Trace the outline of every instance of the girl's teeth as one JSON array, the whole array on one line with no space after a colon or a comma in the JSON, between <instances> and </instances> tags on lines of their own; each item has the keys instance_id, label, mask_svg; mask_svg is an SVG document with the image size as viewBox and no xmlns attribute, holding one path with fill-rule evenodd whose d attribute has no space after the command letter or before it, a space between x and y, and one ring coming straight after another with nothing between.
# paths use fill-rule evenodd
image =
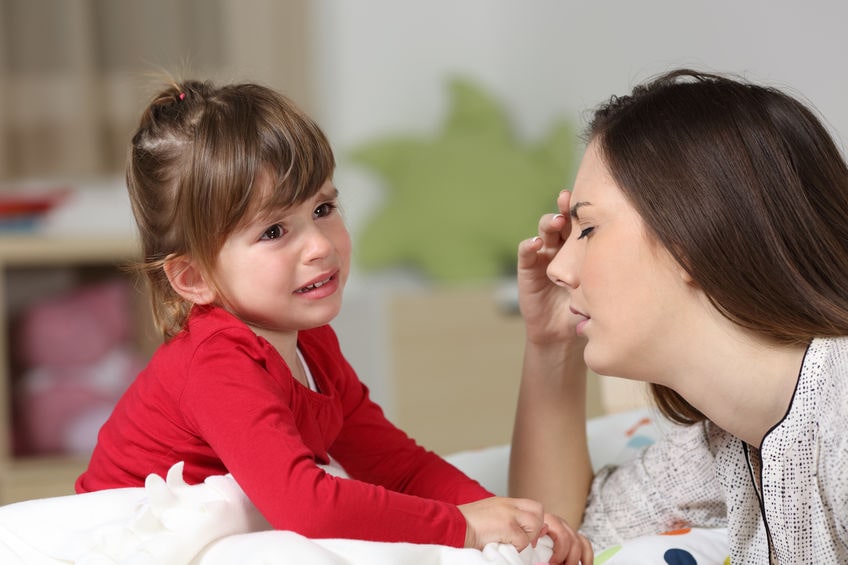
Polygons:
<instances>
[{"instance_id":1,"label":"girl's teeth","mask_svg":"<svg viewBox=\"0 0 848 565\"><path fill-rule=\"evenodd\" d=\"M320 287L327 283L331 279L326 279L328 280L318 282L300 289L299 293L300 292L306 292Z\"/></svg>"}]
</instances>

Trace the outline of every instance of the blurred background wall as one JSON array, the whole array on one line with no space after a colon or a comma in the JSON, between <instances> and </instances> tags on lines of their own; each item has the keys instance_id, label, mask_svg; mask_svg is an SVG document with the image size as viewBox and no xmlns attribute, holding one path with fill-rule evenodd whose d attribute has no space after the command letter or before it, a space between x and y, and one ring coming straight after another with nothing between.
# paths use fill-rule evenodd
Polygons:
<instances>
[{"instance_id":1,"label":"blurred background wall","mask_svg":"<svg viewBox=\"0 0 848 565\"><path fill-rule=\"evenodd\" d=\"M111 213L132 233L120 179L127 142L143 104L162 83L163 69L175 75L264 82L291 96L322 124L337 152L339 164L336 177L354 243L386 200L389 189L379 176L350 160L351 153L362 144L397 134L431 137L443 126L449 103L447 83L456 75L472 80L503 106L518 141L538 139L554 121L565 119L580 130L586 110L614 94L626 93L635 83L677 65L738 74L782 87L811 102L823 114L841 144L848 132L848 77L842 60L848 49L848 4L838 0L677 2L673 0L642 0L638 2L576 2L552 0L430 0L426 3L383 0L0 0L0 185L11 188L38 185L37 178L95 190L96 197L73 211L53 233L92 223ZM396 352L416 342L424 352L438 353L445 345L434 340L451 328L454 353L441 359L440 379L427 372L424 385L454 396L487 395L486 371L465 390L454 376L472 371L494 343L511 342L516 352L505 365L505 373L516 376L521 344L520 323L510 319L498 335L473 341L480 328L463 324L473 313L462 306L477 303L461 293L431 307L407 303L397 310L391 298L428 285L413 273L354 272L337 328L348 356L390 415L401 417L405 409L398 397ZM511 424L512 413L500 403L492 417ZM551 207L556 194L570 179L550 187ZM516 380L507 380L505 397L513 393ZM450 207L458 203L445 197L437 206ZM533 234L536 222L527 222L527 237ZM410 331L424 324L430 331Z\"/></svg>"},{"instance_id":2,"label":"blurred background wall","mask_svg":"<svg viewBox=\"0 0 848 565\"><path fill-rule=\"evenodd\" d=\"M278 86L286 86L298 99L307 99L306 56L307 15L305 2L195 0L1 0L0 5L0 174L3 179L37 176L73 176L113 173L122 169L128 139L143 104L171 73L175 76L196 75L207 77L254 76Z\"/></svg>"},{"instance_id":3,"label":"blurred background wall","mask_svg":"<svg viewBox=\"0 0 848 565\"><path fill-rule=\"evenodd\" d=\"M579 123L587 108L653 74L681 65L738 73L790 89L813 102L840 136L848 132L847 78L842 59L848 45L848 5L837 0L771 1L688 3L660 0L621 3L485 0L432 0L426 3L369 0L0 0L0 179L114 173L122 170L126 142L143 104L161 82L163 69L177 76L205 76L223 80L246 79L262 81L286 92L318 119L339 151L351 228L355 233L380 200L380 186L345 163L345 151L358 143L399 131L432 132L442 119L447 101L446 78L457 74L473 78L506 104L519 134L530 138L562 115Z\"/></svg>"}]
</instances>

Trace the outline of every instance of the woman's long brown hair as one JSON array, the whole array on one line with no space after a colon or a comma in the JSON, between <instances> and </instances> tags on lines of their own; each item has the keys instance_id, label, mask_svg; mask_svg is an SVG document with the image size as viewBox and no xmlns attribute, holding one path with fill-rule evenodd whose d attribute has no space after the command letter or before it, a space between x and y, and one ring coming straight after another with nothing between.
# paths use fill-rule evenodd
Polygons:
<instances>
[{"instance_id":1,"label":"woman's long brown hair","mask_svg":"<svg viewBox=\"0 0 848 565\"><path fill-rule=\"evenodd\" d=\"M586 134L598 143L603 159L616 182L642 218L652 237L667 249L722 314L735 323L779 344L807 344L815 337L848 335L848 169L840 152L824 125L806 106L779 90L717 75L679 69L635 88L629 96L615 97L596 111ZM658 408L674 421L687 424L704 420L704 416L677 393L661 385L651 385Z\"/></svg>"}]
</instances>

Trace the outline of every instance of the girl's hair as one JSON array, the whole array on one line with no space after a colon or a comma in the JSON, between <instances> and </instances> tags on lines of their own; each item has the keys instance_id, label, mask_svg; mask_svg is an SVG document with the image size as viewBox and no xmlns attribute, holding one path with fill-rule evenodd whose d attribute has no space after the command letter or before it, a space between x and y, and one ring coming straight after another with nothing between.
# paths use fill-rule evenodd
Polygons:
<instances>
[{"instance_id":1,"label":"girl's hair","mask_svg":"<svg viewBox=\"0 0 848 565\"><path fill-rule=\"evenodd\" d=\"M779 344L807 344L814 337L848 335L848 170L837 146L816 116L801 103L778 90L722 76L678 69L634 89L629 96L614 97L596 111L586 134L595 141L614 180L642 218L650 236L666 248L723 315L735 323ZM657 405L665 415L680 423L695 423L706 418L673 390L653 383L652 392Z\"/></svg>"},{"instance_id":2,"label":"girl's hair","mask_svg":"<svg viewBox=\"0 0 848 565\"><path fill-rule=\"evenodd\" d=\"M140 232L143 260L137 267L145 276L149 286L155 323L167 340L183 328L192 305L172 290L163 267L170 257L186 256L197 262L203 271L210 273L226 237L236 229L249 213L272 208L283 208L298 204L313 196L332 175L335 165L332 149L320 128L285 97L266 87L248 83L217 87L208 82L186 81L166 88L155 97L144 111L130 146L126 179L134 215ZM258 182L260 176L270 179L274 187L269 191Z\"/></svg>"}]
</instances>

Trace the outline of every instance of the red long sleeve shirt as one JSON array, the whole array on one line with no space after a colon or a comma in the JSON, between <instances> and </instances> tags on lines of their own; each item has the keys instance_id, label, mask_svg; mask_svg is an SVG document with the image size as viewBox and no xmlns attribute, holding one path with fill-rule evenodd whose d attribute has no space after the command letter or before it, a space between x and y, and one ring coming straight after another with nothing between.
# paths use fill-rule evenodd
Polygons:
<instances>
[{"instance_id":1,"label":"red long sleeve shirt","mask_svg":"<svg viewBox=\"0 0 848 565\"><path fill-rule=\"evenodd\" d=\"M299 333L298 345L321 392L311 391L296 380L277 351L238 319L220 308L194 308L186 330L159 348L117 405L100 432L88 469L76 481L77 492L143 485L148 473L164 475L175 462L185 461L184 478L190 484L202 482L207 476L230 473L274 528L291 530L312 538L342 538L440 544L463 547L467 525L457 506L493 495L432 452L424 449L387 420L342 354L335 334L328 325ZM330 455L342 465L352 479L335 478L316 465L328 463Z\"/></svg>"}]
</instances>

